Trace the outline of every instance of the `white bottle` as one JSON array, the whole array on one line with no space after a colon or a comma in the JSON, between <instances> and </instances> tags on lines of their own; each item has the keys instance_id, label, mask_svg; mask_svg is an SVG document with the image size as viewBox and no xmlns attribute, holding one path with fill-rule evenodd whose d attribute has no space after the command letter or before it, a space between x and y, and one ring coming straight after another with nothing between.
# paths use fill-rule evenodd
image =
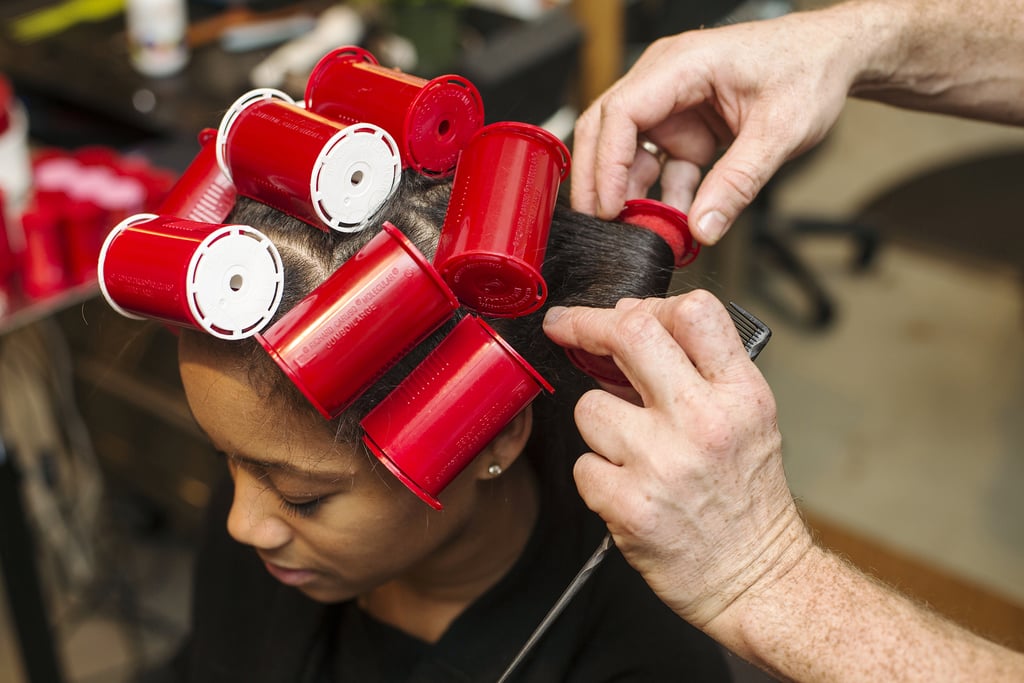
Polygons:
<instances>
[{"instance_id":1,"label":"white bottle","mask_svg":"<svg viewBox=\"0 0 1024 683\"><path fill-rule=\"evenodd\" d=\"M20 216L28 200L32 187L32 175L28 136L28 118L22 103L16 98L9 82L0 74L0 190L3 194L3 200L0 204L0 210L5 211L8 239L12 248L17 251L22 247L23 239L20 228ZM6 221L0 221L1 227Z\"/></svg>"},{"instance_id":2,"label":"white bottle","mask_svg":"<svg viewBox=\"0 0 1024 683\"><path fill-rule=\"evenodd\" d=\"M189 55L187 40L187 11L186 0L128 0L125 7L129 56L134 67L143 75L154 77L168 76L178 72L186 65Z\"/></svg>"}]
</instances>

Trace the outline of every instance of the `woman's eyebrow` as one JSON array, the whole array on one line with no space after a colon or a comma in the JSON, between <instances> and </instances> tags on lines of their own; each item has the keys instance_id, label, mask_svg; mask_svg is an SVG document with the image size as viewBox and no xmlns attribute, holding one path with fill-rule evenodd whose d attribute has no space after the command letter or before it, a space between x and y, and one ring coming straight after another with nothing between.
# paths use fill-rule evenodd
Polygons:
<instances>
[{"instance_id":1,"label":"woman's eyebrow","mask_svg":"<svg viewBox=\"0 0 1024 683\"><path fill-rule=\"evenodd\" d=\"M207 432L199 422L195 420L196 425L216 451L232 459L243 463L249 466L273 472L279 472L288 475L311 479L324 483L333 483L344 478L354 476L355 472L347 468L343 471L315 471L286 462L262 460L243 455L233 449L225 448Z\"/></svg>"},{"instance_id":2,"label":"woman's eyebrow","mask_svg":"<svg viewBox=\"0 0 1024 683\"><path fill-rule=\"evenodd\" d=\"M201 426L200 429L206 436L217 452L232 460L243 464L249 467L270 472L280 472L285 475L301 477L325 483L333 483L346 477L350 477L355 473L347 469L343 471L319 470L313 470L289 463L273 460L263 460L246 456L230 449L225 449L211 437Z\"/></svg>"},{"instance_id":3,"label":"woman's eyebrow","mask_svg":"<svg viewBox=\"0 0 1024 683\"><path fill-rule=\"evenodd\" d=\"M353 476L354 472L347 470L343 471L313 470L285 462L266 460L251 457L227 450L218 448L230 458L249 467L268 472L309 479L324 483L334 483L344 478Z\"/></svg>"}]
</instances>

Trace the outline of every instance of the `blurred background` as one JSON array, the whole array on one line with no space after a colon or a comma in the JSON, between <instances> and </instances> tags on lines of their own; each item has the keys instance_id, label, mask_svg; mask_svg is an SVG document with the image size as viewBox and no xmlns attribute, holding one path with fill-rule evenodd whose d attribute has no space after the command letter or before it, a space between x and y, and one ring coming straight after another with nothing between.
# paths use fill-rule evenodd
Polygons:
<instances>
[{"instance_id":1,"label":"blurred background","mask_svg":"<svg viewBox=\"0 0 1024 683\"><path fill-rule=\"evenodd\" d=\"M464 75L482 91L488 121L516 120L543 125L568 141L576 114L659 36L721 23L762 19L825 2L601 0L324 1L8 0L0 8L0 177L5 220L0 225L0 545L5 588L0 593L0 682L142 682L153 674L180 643L187 624L192 550L208 494L223 471L188 414L177 376L174 335L163 326L121 318L100 298L95 279L95 252L115 217L153 206L196 153L199 129L217 126L225 108L252 87L277 87L299 98L315 58L338 44L362 44L385 63L426 78L450 72ZM777 393L790 483L820 540L878 576L992 638L1024 649L1024 479L1024 233L1018 201L1024 182L1024 130L852 101L822 146L786 166L723 242L676 275L676 290L702 286L753 311L773 328L775 337L757 361ZM763 679L736 662L741 681Z\"/></svg>"}]
</instances>

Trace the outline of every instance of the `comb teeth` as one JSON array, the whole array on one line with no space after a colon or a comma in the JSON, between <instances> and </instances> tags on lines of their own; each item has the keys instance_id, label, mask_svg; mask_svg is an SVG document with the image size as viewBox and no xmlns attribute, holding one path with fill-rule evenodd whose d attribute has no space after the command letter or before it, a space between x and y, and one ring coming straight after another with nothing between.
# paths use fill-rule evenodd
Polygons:
<instances>
[{"instance_id":1,"label":"comb teeth","mask_svg":"<svg viewBox=\"0 0 1024 683\"><path fill-rule=\"evenodd\" d=\"M728 311L740 336L744 346L752 360L756 359L768 342L772 334L770 328L752 314L733 302L729 302L727 306Z\"/></svg>"}]
</instances>

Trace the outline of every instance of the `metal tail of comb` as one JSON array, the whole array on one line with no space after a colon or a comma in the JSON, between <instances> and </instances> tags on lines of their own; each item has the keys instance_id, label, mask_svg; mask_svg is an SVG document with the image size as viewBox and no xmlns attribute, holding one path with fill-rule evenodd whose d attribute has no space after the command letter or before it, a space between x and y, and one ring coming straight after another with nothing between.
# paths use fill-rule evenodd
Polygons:
<instances>
[{"instance_id":1,"label":"metal tail of comb","mask_svg":"<svg viewBox=\"0 0 1024 683\"><path fill-rule=\"evenodd\" d=\"M738 305L733 302L728 302L727 309L740 336L744 346L752 360L756 359L759 354L767 344L771 337L772 332L769 327L756 317Z\"/></svg>"}]
</instances>

